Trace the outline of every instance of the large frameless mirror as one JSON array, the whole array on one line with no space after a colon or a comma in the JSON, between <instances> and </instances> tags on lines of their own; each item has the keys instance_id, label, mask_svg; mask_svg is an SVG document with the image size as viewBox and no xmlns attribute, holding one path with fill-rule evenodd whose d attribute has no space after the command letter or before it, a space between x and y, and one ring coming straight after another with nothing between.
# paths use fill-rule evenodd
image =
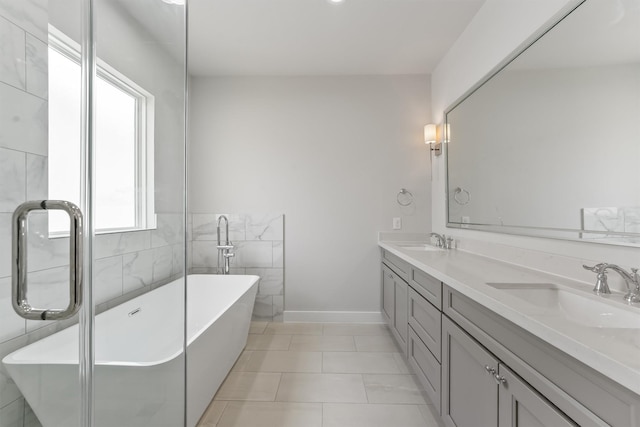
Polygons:
<instances>
[{"instance_id":1,"label":"large frameless mirror","mask_svg":"<svg viewBox=\"0 0 640 427\"><path fill-rule=\"evenodd\" d=\"M624 245L640 245L640 119L640 0L587 0L580 4L526 49L516 52L506 64L446 111L447 140L448 226Z\"/></svg>"}]
</instances>

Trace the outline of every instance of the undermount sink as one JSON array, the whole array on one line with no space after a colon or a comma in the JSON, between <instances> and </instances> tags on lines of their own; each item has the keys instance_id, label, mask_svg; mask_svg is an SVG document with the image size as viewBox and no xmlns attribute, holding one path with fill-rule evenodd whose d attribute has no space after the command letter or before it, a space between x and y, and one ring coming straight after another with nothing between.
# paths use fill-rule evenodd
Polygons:
<instances>
[{"instance_id":1,"label":"undermount sink","mask_svg":"<svg viewBox=\"0 0 640 427\"><path fill-rule=\"evenodd\" d=\"M414 251L441 251L442 249L429 244L407 243L403 243L405 244L397 244L397 246L403 249Z\"/></svg>"},{"instance_id":2,"label":"undermount sink","mask_svg":"<svg viewBox=\"0 0 640 427\"><path fill-rule=\"evenodd\" d=\"M572 323L587 327L598 328L640 329L640 307L629 308L625 307L620 307L600 301L593 295L581 295L579 291L570 291L549 283L486 283L488 285L505 292L530 304L547 310L556 312Z\"/></svg>"}]
</instances>

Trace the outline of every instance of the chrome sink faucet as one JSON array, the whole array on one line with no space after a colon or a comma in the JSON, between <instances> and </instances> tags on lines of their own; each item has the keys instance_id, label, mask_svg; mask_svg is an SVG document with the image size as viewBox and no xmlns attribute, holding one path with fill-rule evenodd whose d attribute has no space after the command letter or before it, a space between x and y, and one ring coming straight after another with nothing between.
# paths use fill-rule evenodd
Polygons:
<instances>
[{"instance_id":1,"label":"chrome sink faucet","mask_svg":"<svg viewBox=\"0 0 640 427\"><path fill-rule=\"evenodd\" d=\"M608 284L606 270L612 270L621 275L625 282L628 291L623 298L627 303L631 304L640 302L640 276L637 268L632 268L630 273L616 264L600 263L592 267L583 264L583 268L595 272L597 275L597 279L596 284L593 290L596 294L611 294Z\"/></svg>"},{"instance_id":2,"label":"chrome sink faucet","mask_svg":"<svg viewBox=\"0 0 640 427\"><path fill-rule=\"evenodd\" d=\"M217 248L219 252L218 260L220 261L220 254L224 261L224 265L222 273L228 275L230 271L230 258L234 257L235 253L230 252L234 247L229 238L229 223L228 219L225 215L221 215L218 219L217 226ZM223 219L225 222L225 242L223 245L221 242L221 223Z\"/></svg>"},{"instance_id":3,"label":"chrome sink faucet","mask_svg":"<svg viewBox=\"0 0 640 427\"><path fill-rule=\"evenodd\" d=\"M451 249L453 240L450 236L448 239L445 235L441 235L437 233L433 232L431 234L430 232L430 237L435 237L436 239L436 247L446 249Z\"/></svg>"}]
</instances>

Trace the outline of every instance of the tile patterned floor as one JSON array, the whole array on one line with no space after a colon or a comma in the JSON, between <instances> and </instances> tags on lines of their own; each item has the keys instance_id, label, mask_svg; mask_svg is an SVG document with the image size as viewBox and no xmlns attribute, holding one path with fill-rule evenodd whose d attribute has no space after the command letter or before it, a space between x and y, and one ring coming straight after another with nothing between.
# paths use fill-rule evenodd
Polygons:
<instances>
[{"instance_id":1,"label":"tile patterned floor","mask_svg":"<svg viewBox=\"0 0 640 427\"><path fill-rule=\"evenodd\" d=\"M199 422L198 427L443 427L434 407L428 403L416 378L412 375L389 330L385 325L369 324L321 324L252 322L247 346Z\"/></svg>"}]
</instances>

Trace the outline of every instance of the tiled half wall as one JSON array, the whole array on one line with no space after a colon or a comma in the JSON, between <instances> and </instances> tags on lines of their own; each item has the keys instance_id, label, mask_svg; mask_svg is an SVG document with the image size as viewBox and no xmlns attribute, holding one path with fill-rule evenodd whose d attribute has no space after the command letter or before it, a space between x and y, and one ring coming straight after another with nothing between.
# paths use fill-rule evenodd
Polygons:
<instances>
[{"instance_id":1,"label":"tiled half wall","mask_svg":"<svg viewBox=\"0 0 640 427\"><path fill-rule=\"evenodd\" d=\"M220 215L225 215L229 221L229 238L234 246L235 257L231 258L231 274L259 275L261 279L253 313L254 319L276 321L282 321L284 302L284 214L235 214L193 213L189 215L190 240L189 269L190 273L218 274L222 272L223 263L218 255L217 244L217 222ZM221 225L222 238L224 241L224 220Z\"/></svg>"}]
</instances>

